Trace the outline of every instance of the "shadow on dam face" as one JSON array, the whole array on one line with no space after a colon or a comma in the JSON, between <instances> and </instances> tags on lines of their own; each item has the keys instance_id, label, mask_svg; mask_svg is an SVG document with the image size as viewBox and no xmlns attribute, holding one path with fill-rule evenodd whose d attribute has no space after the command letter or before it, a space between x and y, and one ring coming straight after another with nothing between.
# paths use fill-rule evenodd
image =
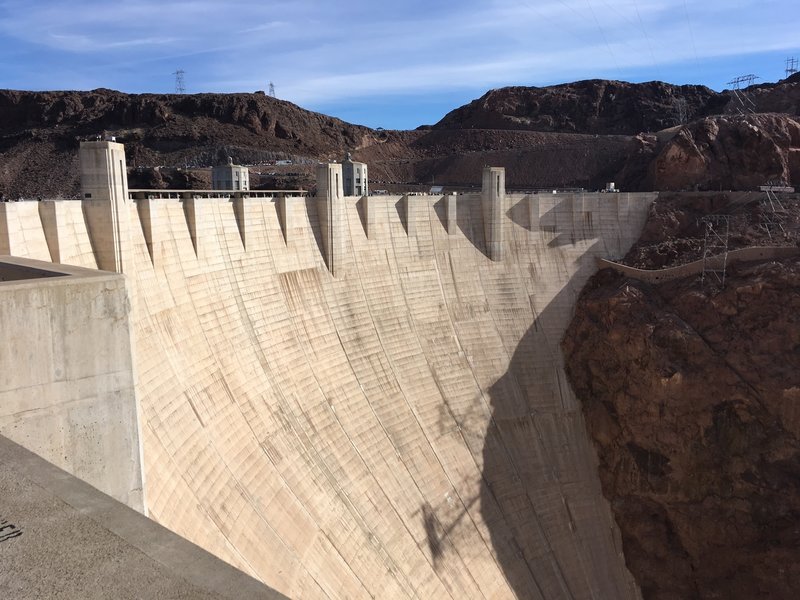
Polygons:
<instances>
[{"instance_id":1,"label":"shadow on dam face","mask_svg":"<svg viewBox=\"0 0 800 600\"><path fill-rule=\"evenodd\" d=\"M488 400L491 413L487 426L480 415L482 398L474 398L473 413L460 416L461 427L474 433L484 430L481 479L473 488L475 495L465 500L464 508L455 513L442 506L422 505L414 517L422 520L433 565L437 571L459 550L458 526L476 502L491 537L493 556L516 597L543 600L585 598L636 598L635 584L626 572L616 536L596 536L597 528L605 525L614 530L609 509L602 500L596 473L596 459L586 432L581 409L565 377L560 347L561 337L571 318L575 298L594 268L587 260L573 276L536 316L512 354L507 371L488 388Z\"/></svg>"},{"instance_id":2,"label":"shadow on dam face","mask_svg":"<svg viewBox=\"0 0 800 600\"><path fill-rule=\"evenodd\" d=\"M560 358L557 354L560 339L549 339L548 332L561 332L569 316L562 307L571 305L570 296L576 292L568 285L563 288L537 317L516 348L507 371L489 389L491 417L486 433L483 454L483 484L480 489L481 509L487 523L494 523L490 531L497 558L510 585L519 597L540 599L590 597L584 588L592 583L571 581L565 577L562 561L573 560L585 551L574 537L575 525L570 509L568 487L579 479L574 445L583 450L580 410L566 399ZM588 577L595 578L597 573L584 573Z\"/></svg>"},{"instance_id":3,"label":"shadow on dam face","mask_svg":"<svg viewBox=\"0 0 800 600\"><path fill-rule=\"evenodd\" d=\"M577 273L540 313L519 342L506 372L488 389L492 412L483 450L483 484L480 488L481 511L486 522L492 524L490 531L497 558L510 585L518 597L548 600L559 598L626 598L631 594L631 583L620 580L619 573L624 571L616 544L596 538L588 531L609 520L608 507L601 501L596 482L594 451L588 441L581 410L565 377L560 349L561 336L572 316L573 296L581 291L574 283L586 279Z\"/></svg>"}]
</instances>

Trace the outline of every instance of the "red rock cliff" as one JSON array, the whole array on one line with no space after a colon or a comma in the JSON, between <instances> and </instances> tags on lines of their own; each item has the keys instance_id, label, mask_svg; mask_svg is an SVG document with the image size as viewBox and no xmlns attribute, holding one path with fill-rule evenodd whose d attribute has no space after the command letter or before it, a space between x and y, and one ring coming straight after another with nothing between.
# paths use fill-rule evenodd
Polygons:
<instances>
[{"instance_id":1,"label":"red rock cliff","mask_svg":"<svg viewBox=\"0 0 800 600\"><path fill-rule=\"evenodd\" d=\"M601 483L623 534L625 557L646 599L796 599L800 585L800 259L792 259L730 268L724 291L703 289L695 279L650 286L604 270L596 275L584 291L563 343L569 377L583 405L589 431L599 454Z\"/></svg>"}]
</instances>

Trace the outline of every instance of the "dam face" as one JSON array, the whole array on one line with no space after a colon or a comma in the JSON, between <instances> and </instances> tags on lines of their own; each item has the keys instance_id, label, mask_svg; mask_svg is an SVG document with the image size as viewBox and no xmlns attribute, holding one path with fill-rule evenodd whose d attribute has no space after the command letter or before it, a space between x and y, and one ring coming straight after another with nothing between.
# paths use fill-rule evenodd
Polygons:
<instances>
[{"instance_id":1,"label":"dam face","mask_svg":"<svg viewBox=\"0 0 800 600\"><path fill-rule=\"evenodd\" d=\"M135 380L142 443L145 502L151 518L292 598L638 598L639 592L626 568L613 518L601 494L594 456L577 402L565 378L559 344L582 286L595 269L595 258L619 258L638 237L654 194L508 194L498 188L497 195L334 197L337 210L326 212L320 198L120 199L114 242L129 293ZM10 254L98 268L97 210L91 222L81 201L6 204L0 216L0 235Z\"/></svg>"}]
</instances>

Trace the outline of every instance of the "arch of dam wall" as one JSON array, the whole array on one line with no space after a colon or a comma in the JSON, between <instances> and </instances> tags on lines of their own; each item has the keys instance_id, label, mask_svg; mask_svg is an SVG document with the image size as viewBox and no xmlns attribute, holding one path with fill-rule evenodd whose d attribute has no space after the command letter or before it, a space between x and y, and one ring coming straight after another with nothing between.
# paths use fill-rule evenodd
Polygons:
<instances>
[{"instance_id":1,"label":"arch of dam wall","mask_svg":"<svg viewBox=\"0 0 800 600\"><path fill-rule=\"evenodd\" d=\"M599 257L619 258L638 237L655 194L516 195L499 191L473 195L341 197L335 182L317 198L141 199L118 198L115 212L96 208L97 200L6 204L0 215L0 248L14 255L90 267L112 264L124 272L131 305L136 391L139 400L147 509L150 517L287 595L300 598L636 598L640 595L625 565L617 530L600 488L595 458L578 403L565 378L559 344L579 293ZM120 226L98 229L105 213Z\"/></svg>"}]
</instances>

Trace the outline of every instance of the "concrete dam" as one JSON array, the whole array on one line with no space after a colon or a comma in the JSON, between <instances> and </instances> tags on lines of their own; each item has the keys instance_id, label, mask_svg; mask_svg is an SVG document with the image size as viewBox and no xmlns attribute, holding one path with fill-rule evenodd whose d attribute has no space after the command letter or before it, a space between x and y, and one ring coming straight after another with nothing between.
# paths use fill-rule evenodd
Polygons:
<instances>
[{"instance_id":1,"label":"concrete dam","mask_svg":"<svg viewBox=\"0 0 800 600\"><path fill-rule=\"evenodd\" d=\"M0 203L0 254L13 255L0 268L0 322L13 347L0 352L0 433L291 598L436 598L633 599L641 596L626 566L616 525L601 493L594 451L585 430L581 409L565 377L559 345L579 293L600 258L619 259L638 237L655 194L507 194L502 169L485 169L482 193L447 196L343 196L338 165L320 165L317 196L265 194L141 193L128 190L121 144L94 141L81 147L83 200Z\"/></svg>"}]
</instances>

